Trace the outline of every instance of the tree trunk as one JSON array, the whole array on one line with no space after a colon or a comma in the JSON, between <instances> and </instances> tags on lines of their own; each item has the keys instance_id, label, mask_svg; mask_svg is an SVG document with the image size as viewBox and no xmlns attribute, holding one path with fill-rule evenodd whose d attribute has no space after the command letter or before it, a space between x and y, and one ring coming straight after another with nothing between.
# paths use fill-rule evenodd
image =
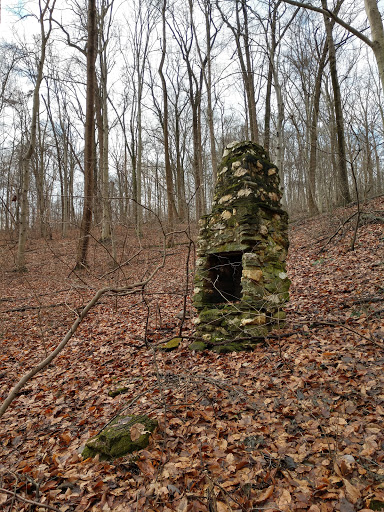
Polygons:
<instances>
[{"instance_id":1,"label":"tree trunk","mask_svg":"<svg viewBox=\"0 0 384 512\"><path fill-rule=\"evenodd\" d=\"M250 131L250 139L258 144L258 128L256 110L255 89L253 75L253 69L250 51L248 21L246 0L236 0L235 4L236 16L236 27L232 26L225 16L217 1L216 5L220 12L222 18L224 22L234 35L244 88L246 104L245 114L247 119L247 127L246 132ZM244 20L244 27L241 26L240 15L240 11L242 11ZM243 39L243 48L240 40Z\"/></svg>"},{"instance_id":2,"label":"tree trunk","mask_svg":"<svg viewBox=\"0 0 384 512\"><path fill-rule=\"evenodd\" d=\"M43 77L43 71L46 54L46 47L51 31L51 26L52 14L56 0L53 0L52 7L49 6L50 0L47 0L43 9L40 8L40 13L39 18L41 33L41 45L40 54L35 85L33 93L33 101L30 131L30 139L28 147L22 158L22 183L21 206L19 226L19 230L18 249L16 259L16 269L19 271L26 271L25 260L25 249L27 236L28 222L28 197L30 177L30 172L29 168L31 159L35 149L37 132L37 125L40 101L39 96L40 88ZM49 12L49 28L46 34L44 26L44 18L47 12Z\"/></svg>"},{"instance_id":3,"label":"tree trunk","mask_svg":"<svg viewBox=\"0 0 384 512\"><path fill-rule=\"evenodd\" d=\"M166 53L166 14L167 0L163 0L162 11L162 52L160 64L158 70L162 84L163 100L163 122L164 152L165 166L168 212L168 230L173 232L174 226L174 222L177 215L174 199L174 192L171 166L169 148L168 112L168 96L166 83L163 71ZM171 239L170 243L173 243Z\"/></svg>"},{"instance_id":4,"label":"tree trunk","mask_svg":"<svg viewBox=\"0 0 384 512\"><path fill-rule=\"evenodd\" d=\"M365 8L368 19L370 24L372 39L372 47L377 63L378 68L383 91L384 91L384 30L382 18L377 4L377 0L364 0Z\"/></svg>"},{"instance_id":5,"label":"tree trunk","mask_svg":"<svg viewBox=\"0 0 384 512\"><path fill-rule=\"evenodd\" d=\"M95 68L97 48L96 7L96 0L88 0L88 19L87 24L88 38L86 56L87 54L87 72L86 105L85 140L84 157L84 203L82 220L80 230L80 236L78 244L76 268L80 269L87 266L87 259L93 211L94 185L95 159L95 143L94 138L95 124L94 120L95 106L95 99L96 77Z\"/></svg>"},{"instance_id":6,"label":"tree trunk","mask_svg":"<svg viewBox=\"0 0 384 512\"><path fill-rule=\"evenodd\" d=\"M248 103L250 127L251 140L258 143L259 136L257 119L256 104L255 92L254 75L251 54L251 49L249 37L248 15L247 10L246 0L241 0L241 8L243 13L244 25L243 29L244 49L246 64L246 87L248 99ZM238 23L238 29L240 29L239 22Z\"/></svg>"},{"instance_id":7,"label":"tree trunk","mask_svg":"<svg viewBox=\"0 0 384 512\"><path fill-rule=\"evenodd\" d=\"M320 106L322 76L324 71L328 49L327 45L325 43L321 55L316 76L315 87L312 111L312 115L310 129L310 152L308 178L308 190L307 194L308 200L308 209L310 215L317 215L319 212L316 202L316 179L317 157L317 147L318 133L317 129Z\"/></svg>"},{"instance_id":8,"label":"tree trunk","mask_svg":"<svg viewBox=\"0 0 384 512\"><path fill-rule=\"evenodd\" d=\"M218 30L213 35L211 34L212 22L212 9L211 0L204 0L203 4L204 6L205 31L206 41L206 53L204 58L201 52L199 41L193 17L193 4L192 0L189 0L190 15L199 58L205 86L207 95L207 122L209 131L209 135L211 156L212 178L212 192L216 183L217 177L217 162L216 147L214 125L212 99L212 69L211 52Z\"/></svg>"},{"instance_id":9,"label":"tree trunk","mask_svg":"<svg viewBox=\"0 0 384 512\"><path fill-rule=\"evenodd\" d=\"M340 87L338 78L336 58L336 52L332 32L332 25L329 17L324 15L324 20L326 32L328 48L329 62L334 99L334 105L336 121L336 127L338 154L337 172L338 174L337 184L336 205L345 205L351 202L351 197L349 192L346 157L344 125ZM327 8L327 0L322 0L322 6L325 11Z\"/></svg>"}]
</instances>

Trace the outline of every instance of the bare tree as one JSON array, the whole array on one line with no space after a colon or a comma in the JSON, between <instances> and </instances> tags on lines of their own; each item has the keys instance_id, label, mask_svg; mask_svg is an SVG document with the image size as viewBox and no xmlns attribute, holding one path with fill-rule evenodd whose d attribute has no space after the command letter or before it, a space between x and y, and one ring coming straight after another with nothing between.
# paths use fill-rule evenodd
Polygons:
<instances>
[{"instance_id":1,"label":"bare tree","mask_svg":"<svg viewBox=\"0 0 384 512\"><path fill-rule=\"evenodd\" d=\"M87 266L87 258L92 220L93 210L94 186L95 152L95 122L94 118L95 114L95 104L96 72L95 67L97 52L97 17L96 0L88 0L87 42L86 52L87 60L86 110L85 135L84 164L84 206L77 252L76 267L79 269Z\"/></svg>"},{"instance_id":2,"label":"bare tree","mask_svg":"<svg viewBox=\"0 0 384 512\"><path fill-rule=\"evenodd\" d=\"M338 153L337 170L338 175L336 203L339 205L344 205L352 201L349 190L345 143L345 134L341 95L337 68L336 55L336 51L332 31L332 25L329 16L324 15L324 20L326 31L329 61L334 99L334 104L336 123L336 132ZM322 0L323 11L327 11L327 0ZM344 0L339 0L336 10L338 11Z\"/></svg>"},{"instance_id":3,"label":"bare tree","mask_svg":"<svg viewBox=\"0 0 384 512\"><path fill-rule=\"evenodd\" d=\"M365 8L368 19L370 23L372 39L368 38L360 31L342 19L334 12L324 7L320 8L307 3L294 0L282 0L285 2L296 6L305 8L322 14L328 18L332 18L341 26L368 45L374 53L376 60L383 90L384 92L384 28L381 15L378 6L377 0L364 0Z\"/></svg>"},{"instance_id":4,"label":"bare tree","mask_svg":"<svg viewBox=\"0 0 384 512\"><path fill-rule=\"evenodd\" d=\"M162 85L163 99L163 114L162 125L164 141L164 156L165 164L166 184L168 208L168 220L169 230L172 230L177 213L174 198L174 191L170 156L169 141L168 114L169 116L167 86L163 70L167 48L166 25L166 16L167 0L163 0L161 11L162 29L162 37L161 58L158 70Z\"/></svg>"},{"instance_id":5,"label":"bare tree","mask_svg":"<svg viewBox=\"0 0 384 512\"><path fill-rule=\"evenodd\" d=\"M215 25L212 14L212 4L211 0L202 0L199 5L204 14L205 30L205 55L204 55L199 42L199 38L196 27L193 14L193 1L189 0L189 6L192 26L201 68L207 96L207 120L209 132L211 162L213 181L213 186L215 185L217 177L217 163L216 146L213 114L213 91L212 68L212 51L220 28Z\"/></svg>"},{"instance_id":6,"label":"bare tree","mask_svg":"<svg viewBox=\"0 0 384 512\"><path fill-rule=\"evenodd\" d=\"M95 96L96 116L98 132L100 181L102 213L101 220L101 241L106 242L110 241L112 236L111 215L111 209L109 195L109 133L108 110L108 48L109 44L112 19L112 12L114 1L102 0L98 16L98 27L97 31L99 64L99 82L96 87Z\"/></svg>"},{"instance_id":7,"label":"bare tree","mask_svg":"<svg viewBox=\"0 0 384 512\"><path fill-rule=\"evenodd\" d=\"M28 221L28 197L30 178L30 165L31 159L35 150L37 133L37 128L40 100L39 96L40 92L40 88L43 78L44 66L48 41L52 30L52 16L56 0L46 0L44 3L39 0L39 20L41 37L40 46L40 54L37 69L36 79L33 92L33 100L30 131L30 137L27 149L22 158L22 185L20 214L18 247L16 259L16 267L18 271L26 271L25 258L25 249L27 237ZM48 29L45 28L46 15L48 18Z\"/></svg>"},{"instance_id":8,"label":"bare tree","mask_svg":"<svg viewBox=\"0 0 384 512\"><path fill-rule=\"evenodd\" d=\"M246 99L248 113L250 134L250 139L258 144L259 132L257 118L254 74L251 45L251 40L249 32L248 9L247 0L235 0L234 6L236 22L234 26L230 21L230 17L226 15L220 6L218 0L216 0L216 5L220 12L224 22L233 34L235 40L238 59L240 66Z\"/></svg>"}]
</instances>

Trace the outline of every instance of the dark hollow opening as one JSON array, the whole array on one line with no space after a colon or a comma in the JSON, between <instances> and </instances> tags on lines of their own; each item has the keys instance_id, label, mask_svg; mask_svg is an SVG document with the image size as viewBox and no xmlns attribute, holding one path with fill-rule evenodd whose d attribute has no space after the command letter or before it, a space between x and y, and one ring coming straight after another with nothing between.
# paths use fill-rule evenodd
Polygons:
<instances>
[{"instance_id":1,"label":"dark hollow opening","mask_svg":"<svg viewBox=\"0 0 384 512\"><path fill-rule=\"evenodd\" d=\"M214 303L221 303L229 301L240 301L242 290L241 286L242 266L242 252L233 252L231 253L212 254L208 256L209 278L209 282L211 287L211 301Z\"/></svg>"}]
</instances>

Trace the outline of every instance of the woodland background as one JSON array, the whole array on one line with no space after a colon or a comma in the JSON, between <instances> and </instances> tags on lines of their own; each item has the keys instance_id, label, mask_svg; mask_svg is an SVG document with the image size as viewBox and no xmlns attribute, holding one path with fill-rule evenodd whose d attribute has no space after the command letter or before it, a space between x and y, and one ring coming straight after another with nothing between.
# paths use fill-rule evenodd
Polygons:
<instances>
[{"instance_id":1,"label":"woodland background","mask_svg":"<svg viewBox=\"0 0 384 512\"><path fill-rule=\"evenodd\" d=\"M111 241L115 225L133 224L140 235L142 222L152 222L154 215L165 221L169 232L176 223L198 219L210 206L218 162L227 143L236 140L251 140L265 146L280 171L286 206L293 216L323 212L357 199L375 196L382 191L383 130L384 32L378 3L372 0L362 3L344 0L328 6L325 0L315 8L318 12L298 7L299 2L234 0L222 2L207 0L196 2L163 1L123 2L108 1L68 2L39 0L39 4L21 2L11 11L16 22L7 40L1 40L1 91L0 114L1 123L0 228L7 232L18 231L19 243L16 266L23 269L25 244L28 228L45 238L58 229L65 237L71 228L81 225L81 240L87 245L92 222L101 240ZM86 248L78 248L77 264L86 263Z\"/></svg>"},{"instance_id":2,"label":"woodland background","mask_svg":"<svg viewBox=\"0 0 384 512\"><path fill-rule=\"evenodd\" d=\"M215 512L263 510L276 511L345 512L384 509L383 284L383 136L384 36L380 2L322 1L303 9L296 1L109 2L45 0L17 5L12 34L0 42L0 259L1 263L0 384L1 407L0 506L7 511L190 511ZM187 347L194 335L191 302L198 217L210 208L217 166L226 143L249 138L266 147L279 169L285 204L291 216L288 271L292 284L286 327L271 334L250 353L235 354L192 353ZM83 444L121 410L155 416L160 425L146 451L108 463L80 457ZM54 353L66 339L66 345L53 361L17 388L21 379ZM179 334L184 340L175 352L162 352L158 347ZM128 392L113 398L108 393L123 383Z\"/></svg>"}]
</instances>

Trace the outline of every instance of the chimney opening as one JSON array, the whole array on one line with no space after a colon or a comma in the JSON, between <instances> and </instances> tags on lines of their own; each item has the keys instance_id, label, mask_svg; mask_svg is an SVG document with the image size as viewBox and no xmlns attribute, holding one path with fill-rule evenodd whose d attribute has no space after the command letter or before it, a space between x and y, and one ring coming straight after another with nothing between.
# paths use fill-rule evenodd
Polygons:
<instances>
[{"instance_id":1,"label":"chimney opening","mask_svg":"<svg viewBox=\"0 0 384 512\"><path fill-rule=\"evenodd\" d=\"M242 252L238 252L222 253L212 254L208 256L209 282L211 289L211 302L216 303L235 302L241 300L242 292L241 282L242 270Z\"/></svg>"}]
</instances>

